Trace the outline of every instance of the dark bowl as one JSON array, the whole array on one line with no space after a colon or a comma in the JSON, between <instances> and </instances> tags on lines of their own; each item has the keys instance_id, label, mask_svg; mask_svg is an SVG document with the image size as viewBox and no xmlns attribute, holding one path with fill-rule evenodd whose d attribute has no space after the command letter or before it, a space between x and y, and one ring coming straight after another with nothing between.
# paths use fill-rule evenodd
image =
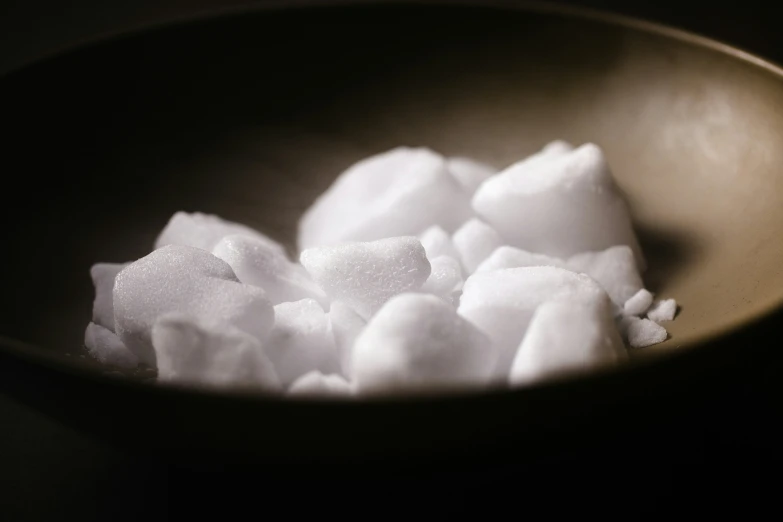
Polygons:
<instances>
[{"instance_id":1,"label":"dark bowl","mask_svg":"<svg viewBox=\"0 0 783 522\"><path fill-rule=\"evenodd\" d=\"M74 427L141 453L226 462L316 460L373 463L376 469L474 458L539 454L563 444L585 445L691 411L733 380L757 373L783 297L783 89L781 70L757 58L700 37L638 21L548 6L496 1L490 5L344 5L264 9L173 24L101 41L29 66L0 79L4 148L6 248L2 271L6 297L0 305L0 389ZM252 225L292 247L298 216L341 170L360 158L400 145L426 145L445 154L473 156L502 168L556 138L602 145L629 200L650 267L645 277L651 291L677 299L682 308L665 343L636 352L636 361L621 370L511 391L346 403L311 400L283 401L269 397L155 385L147 373L111 374L85 356L82 343L93 296L88 270L95 261L131 261L149 253L156 234L176 210L209 212Z\"/></svg>"}]
</instances>

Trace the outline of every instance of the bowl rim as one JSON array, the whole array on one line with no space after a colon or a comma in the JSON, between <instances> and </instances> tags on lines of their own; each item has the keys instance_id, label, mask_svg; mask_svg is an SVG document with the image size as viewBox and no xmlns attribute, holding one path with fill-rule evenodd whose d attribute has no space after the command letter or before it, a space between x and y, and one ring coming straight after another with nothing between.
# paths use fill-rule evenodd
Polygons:
<instances>
[{"instance_id":1,"label":"bowl rim","mask_svg":"<svg viewBox=\"0 0 783 522\"><path fill-rule=\"evenodd\" d=\"M88 368L73 358L69 359L54 351L0 334L0 353L72 378L89 381L98 386L117 386L129 392L140 392L198 398L237 400L259 404L284 402L292 405L339 404L351 407L371 404L438 403L474 398L526 394L533 390L542 392L566 384L590 384L612 376L627 375L633 371L645 371L664 362L672 363L688 356L701 354L726 337L737 338L767 322L780 308L780 303L775 303L751 317L730 323L699 338L686 350L670 349L634 359L620 367L597 369L581 375L565 375L529 385L512 388L469 389L446 393L435 391L407 395L371 396L348 400L342 398L282 395L234 388L213 388L177 383L147 383L133 378L117 378L109 374L113 367L103 372ZM150 32L178 27L200 22L232 18L243 14L311 9L324 9L374 6L439 7L471 7L484 9L521 11L597 23L671 39L725 55L761 69L783 80L783 66L735 46L693 32L656 22L603 10L535 0L270 0L262 3L206 8L198 12L164 17L159 20L139 23L132 26L96 34L61 46L32 58L0 74L0 80L73 52Z\"/></svg>"}]
</instances>

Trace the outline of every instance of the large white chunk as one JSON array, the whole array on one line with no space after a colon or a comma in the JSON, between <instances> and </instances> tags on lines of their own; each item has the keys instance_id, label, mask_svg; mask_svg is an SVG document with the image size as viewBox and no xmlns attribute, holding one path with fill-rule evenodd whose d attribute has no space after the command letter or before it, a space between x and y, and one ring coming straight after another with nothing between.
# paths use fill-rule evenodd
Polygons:
<instances>
[{"instance_id":1,"label":"large white chunk","mask_svg":"<svg viewBox=\"0 0 783 522\"><path fill-rule=\"evenodd\" d=\"M615 246L602 251L581 253L568 259L567 266L572 270L588 274L601 284L609 295L613 302L622 307L625 302L636 294L644 287L633 252L628 246Z\"/></svg>"},{"instance_id":2,"label":"large white chunk","mask_svg":"<svg viewBox=\"0 0 783 522\"><path fill-rule=\"evenodd\" d=\"M304 251L301 255L301 262L316 282L332 300L341 300L353 308L366 320L391 297L399 293L419 290L430 275L431 268L424 249L416 237L396 237L376 241L310 249Z\"/></svg>"},{"instance_id":3,"label":"large white chunk","mask_svg":"<svg viewBox=\"0 0 783 522\"><path fill-rule=\"evenodd\" d=\"M470 204L469 197L448 171L444 158L428 149L400 147L358 162L343 172L303 215L299 223L299 250L320 246L329 246L350 241L368 241L397 236L416 235L431 225L438 225L451 232L473 214Z\"/></svg>"},{"instance_id":4,"label":"large white chunk","mask_svg":"<svg viewBox=\"0 0 783 522\"><path fill-rule=\"evenodd\" d=\"M460 255L463 265L468 273L473 273L481 263L495 251L499 247L503 245L503 240L497 232L490 226L478 219L475 218L468 221L455 232L452 239L455 246Z\"/></svg>"},{"instance_id":5,"label":"large white chunk","mask_svg":"<svg viewBox=\"0 0 783 522\"><path fill-rule=\"evenodd\" d=\"M371 320L356 340L353 355L353 378L357 393L370 393L455 388L488 384L499 354L488 338L472 325L457 315L453 307L434 296L423 294L402 294L391 299Z\"/></svg>"},{"instance_id":6,"label":"large white chunk","mask_svg":"<svg viewBox=\"0 0 783 522\"><path fill-rule=\"evenodd\" d=\"M487 258L477 267L476 272L484 272L509 268L544 266L550 266L567 269L568 267L565 261L550 256L528 252L524 250L504 245L494 250L492 254Z\"/></svg>"},{"instance_id":7,"label":"large white chunk","mask_svg":"<svg viewBox=\"0 0 783 522\"><path fill-rule=\"evenodd\" d=\"M272 305L309 298L315 299L323 305L328 305L328 300L325 294L315 283L301 265L291 262L283 251L266 241L253 237L237 235L231 235L220 240L212 251L214 255L230 265L241 282L263 288Z\"/></svg>"},{"instance_id":8,"label":"large white chunk","mask_svg":"<svg viewBox=\"0 0 783 522\"><path fill-rule=\"evenodd\" d=\"M643 257L633 230L627 206L616 186L601 149L593 144L586 144L572 151L564 151L562 147L542 152L512 166L481 184L472 201L474 210L503 236L510 245L531 251L563 258L582 252L603 250L616 245L626 245L632 248L640 267L644 268Z\"/></svg>"},{"instance_id":9,"label":"large white chunk","mask_svg":"<svg viewBox=\"0 0 783 522\"><path fill-rule=\"evenodd\" d=\"M238 386L257 387L273 391L280 391L280 382L271 363L257 338L227 324L210 321L200 321L196 317L174 312L160 316L153 326L151 335L156 354L159 380L214 386Z\"/></svg>"},{"instance_id":10,"label":"large white chunk","mask_svg":"<svg viewBox=\"0 0 783 522\"><path fill-rule=\"evenodd\" d=\"M568 142L557 140L549 143L537 152L513 164L483 181L474 194L471 202L475 211L477 203L482 207L489 204L489 200L495 197L495 193L505 190L514 192L517 186L525 184L530 171L536 170L550 165L558 159L572 152L575 148Z\"/></svg>"},{"instance_id":11,"label":"large white chunk","mask_svg":"<svg viewBox=\"0 0 783 522\"><path fill-rule=\"evenodd\" d=\"M463 282L460 264L453 258L446 256L441 256L431 260L431 274L420 290L424 292L433 294L453 304L454 300L454 293L461 290Z\"/></svg>"},{"instance_id":12,"label":"large white chunk","mask_svg":"<svg viewBox=\"0 0 783 522\"><path fill-rule=\"evenodd\" d=\"M340 370L339 356L331 329L329 320L322 308L317 302L311 299L306 299L295 302L282 303L274 307L275 324L265 344L266 351L273 363L282 384L286 387L303 374L316 370L326 373L334 373Z\"/></svg>"},{"instance_id":13,"label":"large white chunk","mask_svg":"<svg viewBox=\"0 0 783 522\"><path fill-rule=\"evenodd\" d=\"M653 302L653 296L647 289L641 289L639 291L626 301L623 307L623 314L638 316L645 313Z\"/></svg>"},{"instance_id":14,"label":"large white chunk","mask_svg":"<svg viewBox=\"0 0 783 522\"><path fill-rule=\"evenodd\" d=\"M582 372L603 366L612 365L625 360L626 356L625 348L612 318L608 303L582 303L561 300L545 302L536 308L524 338L516 354L510 371L509 380L511 384L521 385L553 377Z\"/></svg>"},{"instance_id":15,"label":"large white chunk","mask_svg":"<svg viewBox=\"0 0 783 522\"><path fill-rule=\"evenodd\" d=\"M103 364L124 368L135 368L138 364L138 359L120 340L113 332L102 326L91 322L87 327L85 331L85 338L84 342L89 354Z\"/></svg>"},{"instance_id":16,"label":"large white chunk","mask_svg":"<svg viewBox=\"0 0 783 522\"><path fill-rule=\"evenodd\" d=\"M612 247L603 251L582 253L565 260L542 254L533 253L513 247L503 246L497 249L477 268L476 273L508 268L542 266L552 266L566 269L579 273L584 273L594 278L604 289L618 307L623 307L626 302L643 289L643 282L638 270L632 250L626 246Z\"/></svg>"},{"instance_id":17,"label":"large white chunk","mask_svg":"<svg viewBox=\"0 0 783 522\"><path fill-rule=\"evenodd\" d=\"M124 344L144 363L155 367L155 353L152 347L151 336L152 326L159 317L170 312L179 312L191 315L200 321L221 321L232 325L262 340L266 337L274 322L274 311L263 290L257 287L240 283L228 264L202 249L178 245L169 245L156 250L123 269L116 277L113 294L113 301L116 332Z\"/></svg>"},{"instance_id":18,"label":"large white chunk","mask_svg":"<svg viewBox=\"0 0 783 522\"><path fill-rule=\"evenodd\" d=\"M673 299L664 299L656 302L648 312L646 317L655 322L671 321L675 318L677 307L676 301Z\"/></svg>"},{"instance_id":19,"label":"large white chunk","mask_svg":"<svg viewBox=\"0 0 783 522\"><path fill-rule=\"evenodd\" d=\"M118 273L130 263L97 263L91 267L90 272L95 291L95 296L93 304L93 322L107 329L113 333L115 329L113 305L113 290L115 279Z\"/></svg>"},{"instance_id":20,"label":"large white chunk","mask_svg":"<svg viewBox=\"0 0 783 522\"><path fill-rule=\"evenodd\" d=\"M304 396L339 396L346 397L352 395L352 389L349 383L341 376L332 374L326 375L317 371L313 371L299 377L290 387L288 391L289 395Z\"/></svg>"},{"instance_id":21,"label":"large white chunk","mask_svg":"<svg viewBox=\"0 0 783 522\"><path fill-rule=\"evenodd\" d=\"M465 157L452 157L447 159L447 168L451 174L459 183L467 194L472 196L480 185L488 178L497 173L496 169L484 163Z\"/></svg>"},{"instance_id":22,"label":"large white chunk","mask_svg":"<svg viewBox=\"0 0 783 522\"><path fill-rule=\"evenodd\" d=\"M240 235L253 238L268 245L268 247L284 252L283 248L280 244L248 226L226 220L214 215L197 212L191 213L180 211L174 214L156 239L155 244L155 249L172 244L189 246L211 251L220 240L229 235Z\"/></svg>"},{"instance_id":23,"label":"large white chunk","mask_svg":"<svg viewBox=\"0 0 783 522\"><path fill-rule=\"evenodd\" d=\"M566 300L590 304L608 302L606 294L591 277L556 267L523 267L476 273L465 281L458 312L478 327L492 339L500 354L495 373L497 379L506 381L514 357L527 329L535 309L544 302L554 300Z\"/></svg>"},{"instance_id":24,"label":"large white chunk","mask_svg":"<svg viewBox=\"0 0 783 522\"><path fill-rule=\"evenodd\" d=\"M419 235L420 241L425 250L428 259L431 260L441 256L449 256L459 261L459 254L453 243L450 235L442 228L438 226L431 226Z\"/></svg>"},{"instance_id":25,"label":"large white chunk","mask_svg":"<svg viewBox=\"0 0 783 522\"><path fill-rule=\"evenodd\" d=\"M352 308L340 301L334 301L331 305L328 315L340 365L341 373L348 378L352 375L351 368L351 364L352 352L355 340L366 324L365 320L355 312Z\"/></svg>"}]
</instances>

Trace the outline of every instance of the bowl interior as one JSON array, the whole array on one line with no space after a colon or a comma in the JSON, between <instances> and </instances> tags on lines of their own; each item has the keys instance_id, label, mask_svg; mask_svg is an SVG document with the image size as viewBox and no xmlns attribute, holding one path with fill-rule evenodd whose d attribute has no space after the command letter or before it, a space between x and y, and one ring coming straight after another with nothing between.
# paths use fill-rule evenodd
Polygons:
<instances>
[{"instance_id":1,"label":"bowl interior","mask_svg":"<svg viewBox=\"0 0 783 522\"><path fill-rule=\"evenodd\" d=\"M569 16L488 8L387 6L295 9L228 17L141 33L52 59L3 78L0 84L4 146L6 249L3 274L6 297L0 305L0 333L78 359L93 300L88 268L96 261L129 261L148 254L157 233L175 210L205 211L252 225L292 247L298 216L342 170L360 158L400 145L427 146L445 154L471 156L502 168L555 139L597 143L605 149L617 180L628 197L649 264L645 282L660 296L676 298L682 309L677 321L667 324L671 339L644 352L684 349L737 326L778 305L783 297L783 146L783 85L777 72L700 45L651 32Z\"/></svg>"}]
</instances>

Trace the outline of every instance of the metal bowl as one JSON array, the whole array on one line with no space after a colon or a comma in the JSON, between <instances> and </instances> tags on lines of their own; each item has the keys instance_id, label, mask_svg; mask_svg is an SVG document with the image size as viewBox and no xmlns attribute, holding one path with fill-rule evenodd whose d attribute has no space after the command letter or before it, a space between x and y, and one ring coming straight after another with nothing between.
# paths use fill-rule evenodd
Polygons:
<instances>
[{"instance_id":1,"label":"metal bowl","mask_svg":"<svg viewBox=\"0 0 783 522\"><path fill-rule=\"evenodd\" d=\"M461 455L482 458L524 441L538 441L538 450L575 432L604 436L617 428L684 409L724 382L726 373L753 372L753 354L762 349L783 296L783 86L780 68L711 40L639 21L557 7L497 1L489 5L335 5L324 7L268 8L169 25L109 39L42 61L0 79L5 179L6 254L3 260L4 299L0 305L2 384L22 400L73 425L132 449L178 455L302 458L372 458L386 463ZM442 153L471 156L502 168L556 138L602 145L630 204L649 264L645 282L659 296L676 298L682 309L665 343L636 352L636 361L622 370L512 391L348 403L280 399L150 384L145 372L117 377L89 360L81 347L93 300L88 268L96 261L129 261L149 253L156 234L175 210L205 211L252 225L292 247L298 216L341 170L362 157L400 145L426 145Z\"/></svg>"}]
</instances>

